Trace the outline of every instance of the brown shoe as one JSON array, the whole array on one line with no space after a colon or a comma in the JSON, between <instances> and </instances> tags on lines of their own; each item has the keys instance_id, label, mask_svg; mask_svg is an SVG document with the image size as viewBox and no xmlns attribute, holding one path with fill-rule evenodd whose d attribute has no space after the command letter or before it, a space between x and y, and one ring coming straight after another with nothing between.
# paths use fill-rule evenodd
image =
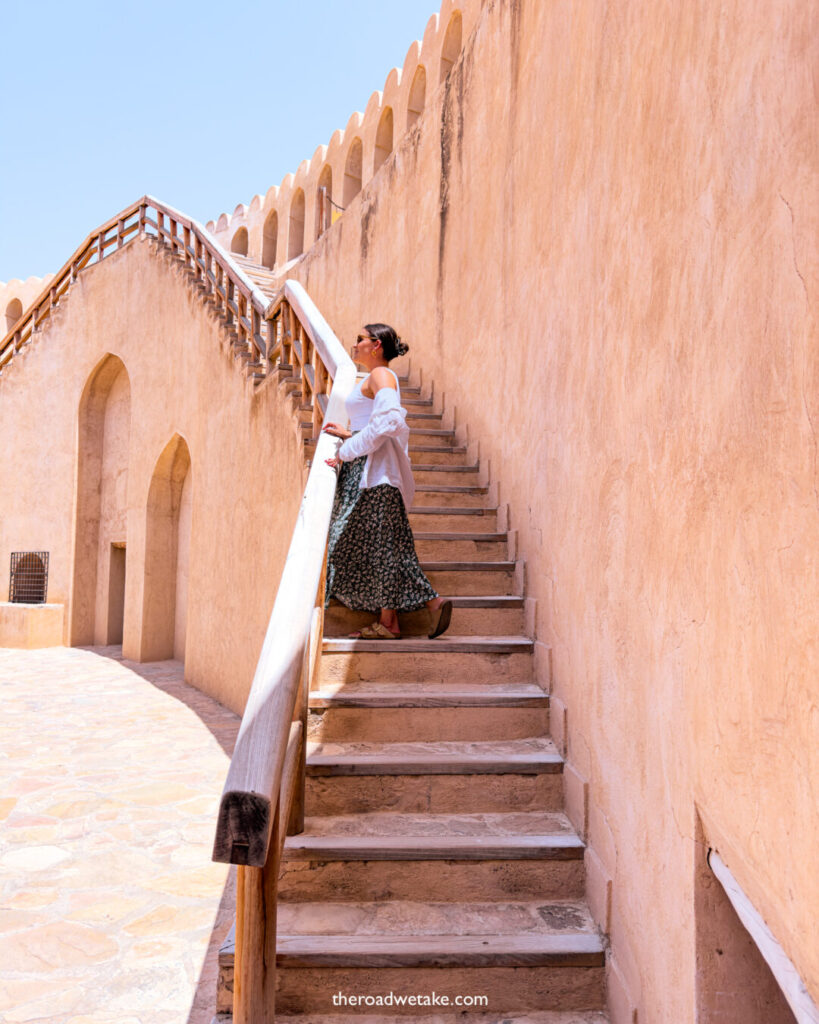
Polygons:
<instances>
[{"instance_id":1,"label":"brown shoe","mask_svg":"<svg viewBox=\"0 0 819 1024\"><path fill-rule=\"evenodd\" d=\"M427 638L434 639L441 635L449 628L451 620L453 606L451 600L447 600L437 609L438 615L437 620Z\"/></svg>"}]
</instances>

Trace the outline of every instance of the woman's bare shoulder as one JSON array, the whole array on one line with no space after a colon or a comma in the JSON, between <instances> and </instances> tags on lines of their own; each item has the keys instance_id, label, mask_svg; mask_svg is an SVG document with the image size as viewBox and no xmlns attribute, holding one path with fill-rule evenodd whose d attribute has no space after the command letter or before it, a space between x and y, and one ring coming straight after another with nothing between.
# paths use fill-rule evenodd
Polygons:
<instances>
[{"instance_id":1,"label":"woman's bare shoulder","mask_svg":"<svg viewBox=\"0 0 819 1024\"><path fill-rule=\"evenodd\" d=\"M377 366L371 372L367 381L369 387L374 393L382 388L387 387L397 390L397 385L395 375L385 366Z\"/></svg>"}]
</instances>

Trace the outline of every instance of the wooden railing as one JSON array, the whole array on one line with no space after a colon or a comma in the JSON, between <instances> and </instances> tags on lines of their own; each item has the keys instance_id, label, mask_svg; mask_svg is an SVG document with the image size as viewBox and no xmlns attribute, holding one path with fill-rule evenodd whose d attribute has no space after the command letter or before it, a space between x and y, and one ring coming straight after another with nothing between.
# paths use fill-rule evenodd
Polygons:
<instances>
[{"instance_id":1,"label":"wooden railing","mask_svg":"<svg viewBox=\"0 0 819 1024\"><path fill-rule=\"evenodd\" d=\"M267 316L268 300L202 225L150 196L146 195L90 234L0 342L0 374L19 351L32 342L44 323L63 299L80 272L108 257L136 238L147 235L162 243L170 254L186 265L235 336L233 342L235 354L246 361L248 372L258 379L265 376L277 354L274 345L275 324Z\"/></svg>"},{"instance_id":2,"label":"wooden railing","mask_svg":"<svg viewBox=\"0 0 819 1024\"><path fill-rule=\"evenodd\" d=\"M277 880L285 837L303 830L308 691L320 657L323 626L325 551L336 481L335 473L324 463L335 451L337 441L320 431L323 420L346 422L345 400L355 382L355 366L301 286L289 281L268 309L269 322L276 325L276 346L281 348L280 367L300 391L300 408L311 408L316 450L222 796L213 853L214 860L239 864L234 985L234 1021L239 1024L266 1024L274 1020L276 905Z\"/></svg>"}]
</instances>

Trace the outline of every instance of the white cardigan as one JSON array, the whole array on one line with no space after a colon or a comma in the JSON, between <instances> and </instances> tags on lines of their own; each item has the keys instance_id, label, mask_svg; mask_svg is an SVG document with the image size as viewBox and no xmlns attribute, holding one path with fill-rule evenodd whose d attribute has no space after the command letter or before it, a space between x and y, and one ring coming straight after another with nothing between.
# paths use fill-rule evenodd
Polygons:
<instances>
[{"instance_id":1,"label":"white cardigan","mask_svg":"<svg viewBox=\"0 0 819 1024\"><path fill-rule=\"evenodd\" d=\"M407 512L411 506L414 498L415 486L408 452L409 428L406 422L406 409L401 407L397 391L390 387L383 387L376 392L372 411L366 427L343 443L338 450L338 457L345 462L351 461L363 455L367 456L360 484L360 489L372 488L384 483L398 488L401 493Z\"/></svg>"}]
</instances>

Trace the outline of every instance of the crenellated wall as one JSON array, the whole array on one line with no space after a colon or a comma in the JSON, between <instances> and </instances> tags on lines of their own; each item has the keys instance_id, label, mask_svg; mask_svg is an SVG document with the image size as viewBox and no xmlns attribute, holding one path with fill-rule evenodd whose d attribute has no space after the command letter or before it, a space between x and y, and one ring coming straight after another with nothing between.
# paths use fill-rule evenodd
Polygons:
<instances>
[{"instance_id":1,"label":"crenellated wall","mask_svg":"<svg viewBox=\"0 0 819 1024\"><path fill-rule=\"evenodd\" d=\"M339 216L363 187L378 181L378 173L388 156L410 131L427 105L434 103L446 75L461 50L462 42L473 30L481 11L480 0L458 3L453 0L445 0L440 11L429 19L422 41L412 42L401 69L392 68L381 91L373 92L363 113L353 112L344 129L335 132L327 145L319 146L310 160L304 160L294 174L288 173L279 186L272 186L264 197L256 194L248 205L239 203L231 215L224 213L207 225L225 249L237 251L272 268L284 270L289 262L308 250L326 230L330 217L322 217L319 204L319 188L329 180L328 192ZM276 238L274 259L271 242L265 246L265 234Z\"/></svg>"}]
</instances>

